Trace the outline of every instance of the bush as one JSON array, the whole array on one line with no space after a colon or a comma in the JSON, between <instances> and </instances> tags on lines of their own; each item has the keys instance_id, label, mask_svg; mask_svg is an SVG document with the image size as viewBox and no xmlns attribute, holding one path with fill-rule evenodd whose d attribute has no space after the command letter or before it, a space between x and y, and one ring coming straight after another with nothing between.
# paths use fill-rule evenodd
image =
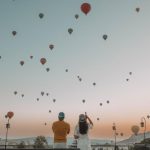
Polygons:
<instances>
[{"instance_id":1,"label":"bush","mask_svg":"<svg viewBox=\"0 0 150 150\"><path fill-rule=\"evenodd\" d=\"M43 136L40 136L36 137L33 147L36 148L46 148L48 145L46 138Z\"/></svg>"},{"instance_id":2,"label":"bush","mask_svg":"<svg viewBox=\"0 0 150 150\"><path fill-rule=\"evenodd\" d=\"M23 142L22 140L17 146L17 148L22 149L26 147L25 144L24 140Z\"/></svg>"}]
</instances>

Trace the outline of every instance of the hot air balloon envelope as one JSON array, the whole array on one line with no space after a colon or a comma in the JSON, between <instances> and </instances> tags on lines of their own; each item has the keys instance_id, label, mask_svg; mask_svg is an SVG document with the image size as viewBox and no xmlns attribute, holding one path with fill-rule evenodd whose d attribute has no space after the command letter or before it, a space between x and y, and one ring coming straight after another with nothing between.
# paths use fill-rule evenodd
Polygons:
<instances>
[{"instance_id":1,"label":"hot air balloon envelope","mask_svg":"<svg viewBox=\"0 0 150 150\"><path fill-rule=\"evenodd\" d=\"M41 58L40 61L43 66L46 62L46 59L45 58Z\"/></svg>"},{"instance_id":2,"label":"hot air balloon envelope","mask_svg":"<svg viewBox=\"0 0 150 150\"><path fill-rule=\"evenodd\" d=\"M14 115L14 113L10 111L10 112L7 113L7 118L8 116L10 120Z\"/></svg>"},{"instance_id":3,"label":"hot air balloon envelope","mask_svg":"<svg viewBox=\"0 0 150 150\"><path fill-rule=\"evenodd\" d=\"M83 3L81 6L81 11L85 14L87 15L90 11L91 9L91 5L88 3Z\"/></svg>"}]
</instances>

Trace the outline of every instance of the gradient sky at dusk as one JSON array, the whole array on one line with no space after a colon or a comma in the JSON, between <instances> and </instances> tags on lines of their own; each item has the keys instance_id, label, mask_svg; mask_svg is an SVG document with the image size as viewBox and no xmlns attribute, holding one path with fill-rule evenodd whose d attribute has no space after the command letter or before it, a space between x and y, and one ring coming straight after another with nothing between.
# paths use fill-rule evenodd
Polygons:
<instances>
[{"instance_id":1,"label":"gradient sky at dusk","mask_svg":"<svg viewBox=\"0 0 150 150\"><path fill-rule=\"evenodd\" d=\"M146 116L150 113L150 91L150 22L150 0L142 0L83 0L0 0L0 84L0 136L5 137L5 126L6 120L4 116L9 111L13 111L15 114L11 121L11 128L9 132L10 137L21 137L42 135L49 136L53 136L51 126L53 121L57 120L57 116L60 111L64 111L66 115L66 121L70 123L72 128L70 136L72 136L74 127L78 120L78 114L87 112L94 123L94 128L91 132L91 137L96 138L113 138L112 125L114 121L117 126L118 132L123 132L125 138L131 135L131 126L135 124L139 125L141 117ZM80 7L83 2L87 2L91 4L91 11L87 16L81 12ZM40 60L44 56L47 60L46 65L41 65ZM41 91L48 92L49 96L41 96ZM103 34L109 35L107 41L102 38ZM49 44L54 44L54 50L49 50ZM42 20L38 17L39 13L45 14ZM72 28L74 32L70 35L68 32L68 28ZM17 31L17 36L12 36L12 30ZM18 63L22 60L26 63L22 66ZM140 6L140 11L136 13L135 8ZM80 83L78 80L78 75L83 79ZM80 15L78 19L73 16L76 14ZM45 71L47 67L51 68L49 72ZM146 120L149 127L150 125L150 120ZM17 95L14 95L14 91L18 91ZM32 54L34 59L29 59ZM97 86L92 86L94 81ZM24 94L23 99L20 94ZM53 99L57 100L53 104ZM109 105L105 102L109 100ZM98 105L103 102L103 106ZM47 126L43 126L46 121ZM82 103L83 98L86 102ZM68 72L64 71L68 68ZM128 74L132 71L132 75ZM39 97L39 101L35 100ZM99 121L96 120L99 116ZM129 78L128 82L125 80Z\"/></svg>"}]
</instances>

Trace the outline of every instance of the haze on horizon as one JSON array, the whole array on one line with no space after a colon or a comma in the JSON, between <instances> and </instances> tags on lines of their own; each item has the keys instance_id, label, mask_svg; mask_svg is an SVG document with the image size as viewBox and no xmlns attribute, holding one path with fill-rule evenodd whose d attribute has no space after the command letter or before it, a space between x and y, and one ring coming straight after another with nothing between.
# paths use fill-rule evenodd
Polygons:
<instances>
[{"instance_id":1,"label":"haze on horizon","mask_svg":"<svg viewBox=\"0 0 150 150\"><path fill-rule=\"evenodd\" d=\"M141 117L145 117L150 114L149 105L150 96L149 92L150 86L150 58L150 22L149 18L150 10L150 0L113 0L115 1L103 0L96 1L90 0L32 0L28 1L24 0L0 0L0 6L0 68L1 72L0 79L0 127L1 131L0 136L5 137L5 126L6 122L5 115L8 111L13 111L15 115L11 120L11 127L9 133L9 137L25 137L42 135L49 136L53 136L51 128L53 121L57 120L58 112L63 111L66 115L66 121L70 123L72 128L70 136L72 136L75 124L77 123L79 114L86 112L92 119L94 123L94 129L90 132L91 138L113 138L112 124L115 122L119 133L124 132L124 137L117 138L124 138L128 137L132 134L131 129L131 125L140 125ZM86 16L80 9L82 2L88 2L91 6L91 10ZM47 61L43 66L40 62L40 58L46 58ZM150 120L147 119L147 131L150 130ZM69 28L73 29L72 35L67 32ZM48 47L51 43L55 46L52 50ZM109 37L105 40L102 38L105 33ZM40 20L39 13L43 13L44 17ZM80 15L78 19L74 18L76 14ZM20 66L20 61L24 61L24 65ZM14 37L12 31L18 32ZM141 8L138 13L135 8ZM79 82L78 76L83 79ZM44 93L43 97L41 94L42 90ZM85 103L81 102L84 98ZM49 93L48 97L45 93ZM56 102L52 101L56 98ZM141 128L140 132L144 132ZM13 93L17 91L16 95Z\"/></svg>"}]
</instances>

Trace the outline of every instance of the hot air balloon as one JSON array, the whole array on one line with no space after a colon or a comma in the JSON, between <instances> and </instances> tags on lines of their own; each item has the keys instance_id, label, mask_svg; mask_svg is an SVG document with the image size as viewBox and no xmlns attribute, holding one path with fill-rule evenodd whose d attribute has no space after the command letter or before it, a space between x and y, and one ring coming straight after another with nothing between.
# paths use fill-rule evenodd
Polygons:
<instances>
[{"instance_id":1,"label":"hot air balloon","mask_svg":"<svg viewBox=\"0 0 150 150\"><path fill-rule=\"evenodd\" d=\"M54 104L56 101L56 99L53 99Z\"/></svg>"},{"instance_id":2,"label":"hot air balloon","mask_svg":"<svg viewBox=\"0 0 150 150\"><path fill-rule=\"evenodd\" d=\"M0 55L0 60L2 58Z\"/></svg>"},{"instance_id":3,"label":"hot air balloon","mask_svg":"<svg viewBox=\"0 0 150 150\"><path fill-rule=\"evenodd\" d=\"M136 12L139 12L140 10L140 8L138 6L136 9Z\"/></svg>"},{"instance_id":4,"label":"hot air balloon","mask_svg":"<svg viewBox=\"0 0 150 150\"><path fill-rule=\"evenodd\" d=\"M80 77L78 74L77 78L79 79Z\"/></svg>"},{"instance_id":5,"label":"hot air balloon","mask_svg":"<svg viewBox=\"0 0 150 150\"><path fill-rule=\"evenodd\" d=\"M94 82L93 85L94 86L97 84Z\"/></svg>"},{"instance_id":6,"label":"hot air balloon","mask_svg":"<svg viewBox=\"0 0 150 150\"><path fill-rule=\"evenodd\" d=\"M7 116L10 120L14 115L15 114L11 111L10 110L7 114Z\"/></svg>"},{"instance_id":7,"label":"hot air balloon","mask_svg":"<svg viewBox=\"0 0 150 150\"><path fill-rule=\"evenodd\" d=\"M117 136L120 134L116 133L116 137Z\"/></svg>"},{"instance_id":8,"label":"hot air balloon","mask_svg":"<svg viewBox=\"0 0 150 150\"><path fill-rule=\"evenodd\" d=\"M17 93L17 91L14 91L15 96Z\"/></svg>"},{"instance_id":9,"label":"hot air balloon","mask_svg":"<svg viewBox=\"0 0 150 150\"><path fill-rule=\"evenodd\" d=\"M30 59L34 58L32 57L34 56L30 56Z\"/></svg>"},{"instance_id":10,"label":"hot air balloon","mask_svg":"<svg viewBox=\"0 0 150 150\"><path fill-rule=\"evenodd\" d=\"M39 98L37 98L37 101L39 101Z\"/></svg>"},{"instance_id":11,"label":"hot air balloon","mask_svg":"<svg viewBox=\"0 0 150 150\"><path fill-rule=\"evenodd\" d=\"M24 61L20 61L20 65L23 66L24 65Z\"/></svg>"},{"instance_id":12,"label":"hot air balloon","mask_svg":"<svg viewBox=\"0 0 150 150\"><path fill-rule=\"evenodd\" d=\"M55 47L54 46L53 44L50 44L49 47L51 50Z\"/></svg>"},{"instance_id":13,"label":"hot air balloon","mask_svg":"<svg viewBox=\"0 0 150 150\"><path fill-rule=\"evenodd\" d=\"M107 104L111 103L108 101L110 100L105 101L107 102Z\"/></svg>"},{"instance_id":14,"label":"hot air balloon","mask_svg":"<svg viewBox=\"0 0 150 150\"><path fill-rule=\"evenodd\" d=\"M46 68L46 70L48 73L50 69L48 68Z\"/></svg>"},{"instance_id":15,"label":"hot air balloon","mask_svg":"<svg viewBox=\"0 0 150 150\"><path fill-rule=\"evenodd\" d=\"M125 134L121 133L119 134L122 136Z\"/></svg>"},{"instance_id":16,"label":"hot air balloon","mask_svg":"<svg viewBox=\"0 0 150 150\"><path fill-rule=\"evenodd\" d=\"M138 134L140 128L138 127L140 126L134 125L131 127L131 131L136 135Z\"/></svg>"},{"instance_id":17,"label":"hot air balloon","mask_svg":"<svg viewBox=\"0 0 150 150\"><path fill-rule=\"evenodd\" d=\"M129 81L128 77L126 80L127 81Z\"/></svg>"},{"instance_id":18,"label":"hot air balloon","mask_svg":"<svg viewBox=\"0 0 150 150\"><path fill-rule=\"evenodd\" d=\"M74 29L70 28L68 30L69 34L72 34L73 30Z\"/></svg>"},{"instance_id":19,"label":"hot air balloon","mask_svg":"<svg viewBox=\"0 0 150 150\"><path fill-rule=\"evenodd\" d=\"M129 72L129 75L132 75L132 72Z\"/></svg>"},{"instance_id":20,"label":"hot air balloon","mask_svg":"<svg viewBox=\"0 0 150 150\"><path fill-rule=\"evenodd\" d=\"M103 36L104 41L105 40L106 40L108 36L105 34Z\"/></svg>"},{"instance_id":21,"label":"hot air balloon","mask_svg":"<svg viewBox=\"0 0 150 150\"><path fill-rule=\"evenodd\" d=\"M65 72L68 72L68 69L66 69Z\"/></svg>"},{"instance_id":22,"label":"hot air balloon","mask_svg":"<svg viewBox=\"0 0 150 150\"><path fill-rule=\"evenodd\" d=\"M23 99L24 95L24 94L21 95Z\"/></svg>"},{"instance_id":23,"label":"hot air balloon","mask_svg":"<svg viewBox=\"0 0 150 150\"><path fill-rule=\"evenodd\" d=\"M82 78L79 78L80 83L82 80Z\"/></svg>"},{"instance_id":24,"label":"hot air balloon","mask_svg":"<svg viewBox=\"0 0 150 150\"><path fill-rule=\"evenodd\" d=\"M12 35L14 36L18 33L16 31L12 31Z\"/></svg>"},{"instance_id":25,"label":"hot air balloon","mask_svg":"<svg viewBox=\"0 0 150 150\"><path fill-rule=\"evenodd\" d=\"M44 123L45 127L47 124L48 123Z\"/></svg>"},{"instance_id":26,"label":"hot air balloon","mask_svg":"<svg viewBox=\"0 0 150 150\"><path fill-rule=\"evenodd\" d=\"M40 61L43 66L46 62L46 59L45 58L41 58Z\"/></svg>"},{"instance_id":27,"label":"hot air balloon","mask_svg":"<svg viewBox=\"0 0 150 150\"><path fill-rule=\"evenodd\" d=\"M51 113L51 110L49 110L49 113Z\"/></svg>"},{"instance_id":28,"label":"hot air balloon","mask_svg":"<svg viewBox=\"0 0 150 150\"><path fill-rule=\"evenodd\" d=\"M41 93L42 97L44 94L43 90Z\"/></svg>"},{"instance_id":29,"label":"hot air balloon","mask_svg":"<svg viewBox=\"0 0 150 150\"><path fill-rule=\"evenodd\" d=\"M97 122L98 121L101 119L97 118Z\"/></svg>"},{"instance_id":30,"label":"hot air balloon","mask_svg":"<svg viewBox=\"0 0 150 150\"><path fill-rule=\"evenodd\" d=\"M147 115L148 120L150 117L150 115Z\"/></svg>"},{"instance_id":31,"label":"hot air balloon","mask_svg":"<svg viewBox=\"0 0 150 150\"><path fill-rule=\"evenodd\" d=\"M49 96L49 93L46 93L47 96Z\"/></svg>"},{"instance_id":32,"label":"hot air balloon","mask_svg":"<svg viewBox=\"0 0 150 150\"><path fill-rule=\"evenodd\" d=\"M83 99L82 102L85 103L85 99Z\"/></svg>"},{"instance_id":33,"label":"hot air balloon","mask_svg":"<svg viewBox=\"0 0 150 150\"><path fill-rule=\"evenodd\" d=\"M83 3L81 6L81 11L86 15L90 12L91 8L91 5L88 3Z\"/></svg>"},{"instance_id":34,"label":"hot air balloon","mask_svg":"<svg viewBox=\"0 0 150 150\"><path fill-rule=\"evenodd\" d=\"M77 14L75 14L75 18L78 19L79 17L79 15Z\"/></svg>"},{"instance_id":35,"label":"hot air balloon","mask_svg":"<svg viewBox=\"0 0 150 150\"><path fill-rule=\"evenodd\" d=\"M43 13L39 13L39 17L41 20L44 16L44 14Z\"/></svg>"},{"instance_id":36,"label":"hot air balloon","mask_svg":"<svg viewBox=\"0 0 150 150\"><path fill-rule=\"evenodd\" d=\"M102 103L100 103L100 106L102 106Z\"/></svg>"}]
</instances>

